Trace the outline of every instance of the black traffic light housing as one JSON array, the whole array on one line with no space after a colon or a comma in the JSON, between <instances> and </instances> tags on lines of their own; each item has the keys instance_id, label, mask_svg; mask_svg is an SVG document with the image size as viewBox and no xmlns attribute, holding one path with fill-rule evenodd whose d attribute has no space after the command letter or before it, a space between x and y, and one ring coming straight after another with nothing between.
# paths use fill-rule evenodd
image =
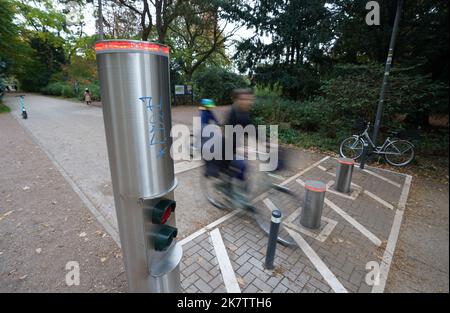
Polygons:
<instances>
[{"instance_id":1,"label":"black traffic light housing","mask_svg":"<svg viewBox=\"0 0 450 313\"><path fill-rule=\"evenodd\" d=\"M176 238L177 234L177 229L174 227L166 225L163 225L153 236L153 241L155 250L158 251L164 251L168 249L172 243L173 239Z\"/></svg>"},{"instance_id":2,"label":"black traffic light housing","mask_svg":"<svg viewBox=\"0 0 450 313\"><path fill-rule=\"evenodd\" d=\"M155 205L152 211L152 223L161 225L166 223L171 214L175 210L176 206L176 202L174 200L166 199L162 199Z\"/></svg>"},{"instance_id":3,"label":"black traffic light housing","mask_svg":"<svg viewBox=\"0 0 450 313\"><path fill-rule=\"evenodd\" d=\"M164 251L168 249L177 235L177 228L165 224L169 218L172 212L174 212L176 207L176 201L169 199L160 199L153 207L151 211L151 223L158 225L157 230L153 232L150 236L152 240L156 251Z\"/></svg>"}]
</instances>

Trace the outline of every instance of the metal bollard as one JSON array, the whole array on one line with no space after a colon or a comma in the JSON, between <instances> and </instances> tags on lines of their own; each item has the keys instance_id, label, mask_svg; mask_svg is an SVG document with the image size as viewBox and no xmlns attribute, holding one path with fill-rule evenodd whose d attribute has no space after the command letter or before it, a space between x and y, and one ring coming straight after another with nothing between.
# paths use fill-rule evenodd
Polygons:
<instances>
[{"instance_id":1,"label":"metal bollard","mask_svg":"<svg viewBox=\"0 0 450 313\"><path fill-rule=\"evenodd\" d=\"M360 168L360 169L364 169L365 165L365 164L367 161L369 153L369 147L368 143L364 142L363 152L361 157Z\"/></svg>"},{"instance_id":2,"label":"metal bollard","mask_svg":"<svg viewBox=\"0 0 450 313\"><path fill-rule=\"evenodd\" d=\"M269 236L268 245L266 254L265 267L270 270L274 268L274 260L279 230L282 215L280 211L278 210L273 210L272 212L270 229Z\"/></svg>"},{"instance_id":3,"label":"metal bollard","mask_svg":"<svg viewBox=\"0 0 450 313\"><path fill-rule=\"evenodd\" d=\"M352 176L354 165L355 163L353 159L343 158L341 158L337 160L338 164L338 170L337 168L336 178L335 189L340 192L343 193L350 193L351 187Z\"/></svg>"},{"instance_id":4,"label":"metal bollard","mask_svg":"<svg viewBox=\"0 0 450 313\"><path fill-rule=\"evenodd\" d=\"M306 192L304 200L302 212L301 213L300 224L305 227L312 229L316 229L320 227L321 221L321 217L323 209L326 189L326 185L320 181L306 181L305 186Z\"/></svg>"}]
</instances>

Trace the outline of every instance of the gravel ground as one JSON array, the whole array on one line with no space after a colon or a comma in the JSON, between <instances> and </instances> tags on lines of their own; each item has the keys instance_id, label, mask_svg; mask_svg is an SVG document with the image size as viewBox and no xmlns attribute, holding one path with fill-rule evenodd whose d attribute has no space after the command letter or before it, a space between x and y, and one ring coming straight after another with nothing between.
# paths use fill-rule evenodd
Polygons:
<instances>
[{"instance_id":1,"label":"gravel ground","mask_svg":"<svg viewBox=\"0 0 450 313\"><path fill-rule=\"evenodd\" d=\"M10 114L0 114L0 266L0 292L126 292L126 281L120 249L93 217L61 175L54 167L44 152L34 143L30 137ZM80 272L80 286L66 286L66 264L69 260L79 262Z\"/></svg>"}]
</instances>

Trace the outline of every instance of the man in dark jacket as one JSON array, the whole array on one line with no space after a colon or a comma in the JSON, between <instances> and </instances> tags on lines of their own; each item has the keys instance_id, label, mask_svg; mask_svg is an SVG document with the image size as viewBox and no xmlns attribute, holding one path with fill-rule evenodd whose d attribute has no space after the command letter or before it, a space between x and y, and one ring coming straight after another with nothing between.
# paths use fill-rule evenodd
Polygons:
<instances>
[{"instance_id":1,"label":"man in dark jacket","mask_svg":"<svg viewBox=\"0 0 450 313\"><path fill-rule=\"evenodd\" d=\"M240 126L245 127L252 124L250 113L251 108L255 100L254 92L250 89L237 89L233 91L233 104L225 123L226 126ZM233 160L225 160L225 141L223 144L224 159L223 166L228 169L231 169L235 177L242 181L245 181L246 165L245 160L238 160L236 157L237 148L242 144L238 140L234 132L232 138L224 138L227 140L233 140L232 144L233 154Z\"/></svg>"}]
</instances>

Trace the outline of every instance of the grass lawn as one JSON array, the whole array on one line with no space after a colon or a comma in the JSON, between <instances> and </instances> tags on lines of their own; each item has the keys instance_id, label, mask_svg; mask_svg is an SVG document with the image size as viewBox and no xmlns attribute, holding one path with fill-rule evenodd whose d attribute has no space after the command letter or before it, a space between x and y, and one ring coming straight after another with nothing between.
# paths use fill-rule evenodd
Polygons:
<instances>
[{"instance_id":1,"label":"grass lawn","mask_svg":"<svg viewBox=\"0 0 450 313\"><path fill-rule=\"evenodd\" d=\"M0 100L0 113L4 113L12 111L11 110L8 106L4 105Z\"/></svg>"}]
</instances>

